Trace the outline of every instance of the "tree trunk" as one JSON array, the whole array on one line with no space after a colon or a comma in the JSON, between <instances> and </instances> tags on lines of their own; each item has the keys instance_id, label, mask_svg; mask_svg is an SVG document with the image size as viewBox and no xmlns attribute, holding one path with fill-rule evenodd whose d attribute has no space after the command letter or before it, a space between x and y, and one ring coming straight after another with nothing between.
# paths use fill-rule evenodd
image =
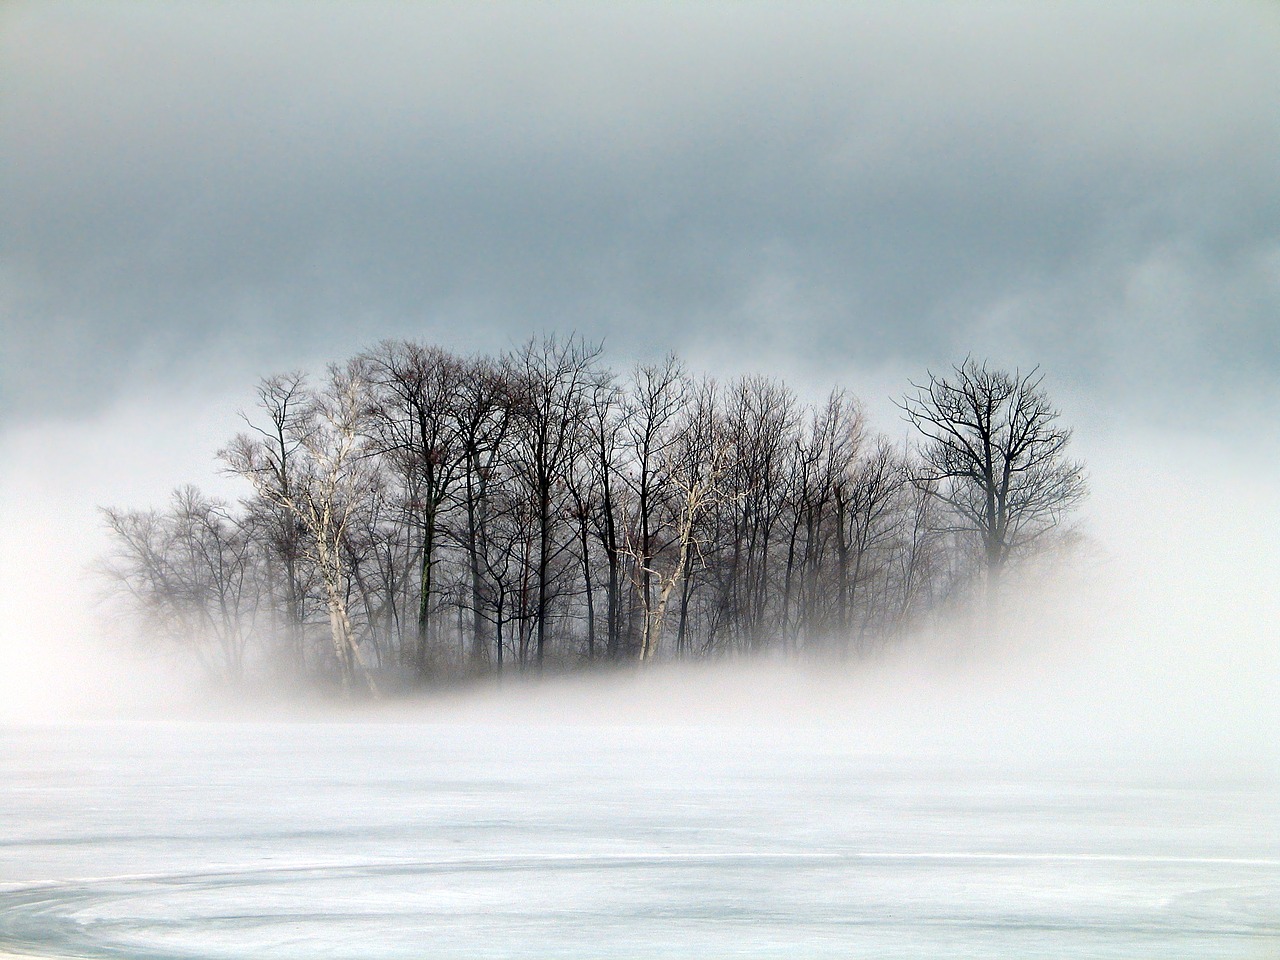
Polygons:
<instances>
[{"instance_id":1,"label":"tree trunk","mask_svg":"<svg viewBox=\"0 0 1280 960\"><path fill-rule=\"evenodd\" d=\"M537 573L536 640L535 654L537 671L542 672L544 662L547 618L547 605L549 594L550 541L551 531L550 504L549 490L544 486L540 495L539 512L539 547Z\"/></svg>"},{"instance_id":2,"label":"tree trunk","mask_svg":"<svg viewBox=\"0 0 1280 960\"><path fill-rule=\"evenodd\" d=\"M432 584L433 558L437 508L435 504L430 504L424 517L424 530L419 582L420 591L416 625L415 673L419 682L426 681L429 671L429 632L430 598Z\"/></svg>"}]
</instances>

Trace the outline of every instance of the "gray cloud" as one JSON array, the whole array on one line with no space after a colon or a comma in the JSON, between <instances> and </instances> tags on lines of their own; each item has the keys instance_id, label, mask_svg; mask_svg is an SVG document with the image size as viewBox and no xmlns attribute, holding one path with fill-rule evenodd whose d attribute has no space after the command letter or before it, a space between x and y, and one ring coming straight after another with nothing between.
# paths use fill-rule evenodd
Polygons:
<instances>
[{"instance_id":1,"label":"gray cloud","mask_svg":"<svg viewBox=\"0 0 1280 960\"><path fill-rule=\"evenodd\" d=\"M627 357L730 340L729 353L768 365L779 356L824 378L860 363L934 364L972 350L1015 363L1044 362L1058 378L1110 395L1215 393L1247 379L1274 384L1280 371L1280 13L1267 4L1240 2L1153 10L1149 5L721 4L690 5L10 4L0 14L0 232L6 416L79 413L143 386L202 376L246 377L339 354L383 335L430 335L463 349L499 347L536 329L579 329Z\"/></svg>"}]
</instances>

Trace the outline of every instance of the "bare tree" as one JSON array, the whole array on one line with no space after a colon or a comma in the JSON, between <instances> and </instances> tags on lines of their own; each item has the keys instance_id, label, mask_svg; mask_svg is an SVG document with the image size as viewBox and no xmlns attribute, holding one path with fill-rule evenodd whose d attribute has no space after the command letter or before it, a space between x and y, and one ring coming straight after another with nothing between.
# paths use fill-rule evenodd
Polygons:
<instances>
[{"instance_id":1,"label":"bare tree","mask_svg":"<svg viewBox=\"0 0 1280 960\"><path fill-rule=\"evenodd\" d=\"M285 656L299 673L305 673L307 668L305 625L307 619L308 573L303 570L305 529L291 512L271 500L261 498L249 508L255 528L266 544L266 579L277 602L272 604L272 616L278 619L282 613L284 630L277 629L277 642L283 643ZM290 493L300 420L307 405L305 375L297 371L264 379L257 389L259 411L265 420L254 429L275 467L274 481L285 493Z\"/></svg>"},{"instance_id":2,"label":"bare tree","mask_svg":"<svg viewBox=\"0 0 1280 960\"><path fill-rule=\"evenodd\" d=\"M588 392L588 423L582 468L587 474L578 487L590 492L580 498L605 558L606 628L606 654L611 659L619 658L622 638L622 570L625 551L625 533L621 519L625 499L620 462L622 454L623 417L621 411L623 394L612 373L605 371L594 379Z\"/></svg>"},{"instance_id":3,"label":"bare tree","mask_svg":"<svg viewBox=\"0 0 1280 960\"><path fill-rule=\"evenodd\" d=\"M926 384L911 383L914 390L898 406L923 438L917 481L953 510L962 528L976 534L981 544L988 600L994 604L1002 572L1010 559L1060 524L1086 493L1082 464L1065 456L1072 431L1059 423L1060 413L1045 393L1038 367L1027 374L993 369L969 357L945 378L930 373Z\"/></svg>"},{"instance_id":4,"label":"bare tree","mask_svg":"<svg viewBox=\"0 0 1280 960\"><path fill-rule=\"evenodd\" d=\"M724 427L731 446L731 466L725 478L726 502L732 505L731 551L724 588L731 629L736 631L738 641L751 648L768 642L776 626L767 622L771 596L776 529L784 508L785 478L789 472L788 459L795 448L800 422L795 395L783 382L757 375L741 377L730 384L724 395Z\"/></svg>"},{"instance_id":5,"label":"bare tree","mask_svg":"<svg viewBox=\"0 0 1280 960\"><path fill-rule=\"evenodd\" d=\"M418 680L425 680L429 672L429 630L434 568L442 509L463 475L467 457L459 403L466 367L459 359L438 348L411 342L386 342L363 356L365 371L376 398L369 420L377 451L394 462L407 487L409 512L420 528L416 633L413 662Z\"/></svg>"},{"instance_id":6,"label":"bare tree","mask_svg":"<svg viewBox=\"0 0 1280 960\"><path fill-rule=\"evenodd\" d=\"M895 548L901 520L900 496L909 480L901 454L884 437L879 439L852 462L836 487L835 500L838 519L838 549L841 560L839 591L841 624L846 642L852 639L854 608L859 611L857 637L861 645L876 616L882 577L891 553Z\"/></svg>"},{"instance_id":7,"label":"bare tree","mask_svg":"<svg viewBox=\"0 0 1280 960\"><path fill-rule=\"evenodd\" d=\"M813 411L806 431L797 438L790 460L792 465L786 479L790 529L782 595L782 635L787 634L792 594L796 594L795 627L791 638L798 648L801 632L807 644L832 627L830 595L834 592L838 600L839 615L833 618L843 623L848 592L844 573L849 557L843 533L844 486L852 464L861 447L864 430L860 406L842 390L832 390L823 406ZM825 569L834 553L837 565L835 591Z\"/></svg>"},{"instance_id":8,"label":"bare tree","mask_svg":"<svg viewBox=\"0 0 1280 960\"><path fill-rule=\"evenodd\" d=\"M660 546L657 539L664 512L679 511L682 507L662 502L666 494L675 494L677 499L688 491L673 491L675 478L670 474L675 459L671 453L681 436L680 415L690 386L681 364L673 354L668 354L660 365L639 365L633 373L623 415L623 423L630 468L621 474L632 493L636 512L628 531L628 551L635 561L636 583L642 617L640 659L647 659L656 645L653 630L661 625L661 615L655 615L654 560Z\"/></svg>"},{"instance_id":9,"label":"bare tree","mask_svg":"<svg viewBox=\"0 0 1280 960\"><path fill-rule=\"evenodd\" d=\"M533 500L538 539L535 563L536 597L534 604L534 623L536 631L536 661L540 669L544 661L556 559L573 543L563 538L559 520L572 514L566 478L581 447L588 424L587 397L600 347L588 347L579 337L561 341L553 337L530 341L515 354L510 364L516 381L514 466Z\"/></svg>"},{"instance_id":10,"label":"bare tree","mask_svg":"<svg viewBox=\"0 0 1280 960\"><path fill-rule=\"evenodd\" d=\"M475 554L483 572L476 609L494 628L494 664L500 672L506 663L506 650L511 649L521 667L526 666L537 592L535 573L539 534L535 503L523 493L522 484L496 474L488 477L484 505L484 537L478 542ZM505 628L513 623L516 635L509 636Z\"/></svg>"},{"instance_id":11,"label":"bare tree","mask_svg":"<svg viewBox=\"0 0 1280 960\"><path fill-rule=\"evenodd\" d=\"M243 679L246 649L253 634L262 597L259 583L254 576L253 544L244 524L230 514L225 503L205 497L195 487L185 486L175 491L167 511L129 511L107 508L103 510L115 547L105 569L114 586L128 596L150 632L191 649L209 675L233 682Z\"/></svg>"},{"instance_id":12,"label":"bare tree","mask_svg":"<svg viewBox=\"0 0 1280 960\"><path fill-rule=\"evenodd\" d=\"M515 403L514 385L509 362L479 358L466 361L455 402L459 428L458 439L463 459L462 483L456 495L461 498L463 516L460 525L452 531L453 538L462 548L466 557L472 618L471 659L473 668L483 668L488 662L486 630L485 598L493 584L487 578L493 490L500 482ZM499 635L495 648L501 666L502 641Z\"/></svg>"},{"instance_id":13,"label":"bare tree","mask_svg":"<svg viewBox=\"0 0 1280 960\"><path fill-rule=\"evenodd\" d=\"M686 582L695 554L700 557L703 543L696 533L702 516L726 497L721 481L730 463L730 445L723 432L717 409L714 383L707 381L698 390L685 386L685 392L694 394L694 401L687 406L680 422L673 432L673 440L660 448L661 468L657 473L676 496L665 521L669 537L664 564L648 549L636 558L647 579L651 576L656 582L656 598L644 605L645 620L639 657L643 661L654 657L661 643L668 606L674 589Z\"/></svg>"},{"instance_id":14,"label":"bare tree","mask_svg":"<svg viewBox=\"0 0 1280 960\"><path fill-rule=\"evenodd\" d=\"M361 498L371 486L370 471L376 468L363 446L369 402L357 363L330 367L328 380L322 390L308 392L298 416L289 423L285 436L293 465L282 462L274 445L274 435L271 429L253 426L255 434L240 434L219 454L230 470L248 479L260 497L282 508L295 518L307 532L306 554L320 573L329 614L331 637L344 689L349 690L359 669L372 690L373 680L364 669L347 606L347 574L343 543ZM262 393L274 395L273 381L264 382Z\"/></svg>"}]
</instances>

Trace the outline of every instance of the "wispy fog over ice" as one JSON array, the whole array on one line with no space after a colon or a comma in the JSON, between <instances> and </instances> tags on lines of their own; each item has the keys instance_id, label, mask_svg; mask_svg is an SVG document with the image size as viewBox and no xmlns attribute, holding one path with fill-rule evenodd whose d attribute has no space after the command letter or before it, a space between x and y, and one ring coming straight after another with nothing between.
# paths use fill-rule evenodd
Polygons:
<instances>
[{"instance_id":1,"label":"wispy fog over ice","mask_svg":"<svg viewBox=\"0 0 1280 960\"><path fill-rule=\"evenodd\" d=\"M731 662L460 690L365 707L197 701L164 678L162 660L106 669L102 651L63 647L63 699L14 685L0 746L0 949L62 957L563 957L1266 957L1280 946L1280 763L1276 755L1274 599L1264 586L1275 567L1274 511L1267 481L1250 481L1219 445L1128 441L1121 452L1095 444L1094 562L1015 604L998 638L961 627L850 663Z\"/></svg>"},{"instance_id":2,"label":"wispy fog over ice","mask_svg":"<svg viewBox=\"0 0 1280 960\"><path fill-rule=\"evenodd\" d=\"M998 638L966 630L919 638L881 656L844 663L733 662L466 689L379 705L225 704L156 697L165 683L145 673L108 674L99 702L65 701L61 713L99 718L37 723L12 718L0 735L0 948L64 957L599 957L1262 957L1280 948L1280 771L1274 734L1275 651L1266 630L1274 601L1262 587L1275 563L1267 486L1242 482L1232 466L1169 469L1170 449L1149 444L1137 467L1103 456L1095 564L1021 599ZM106 720L122 710L135 716L195 709L201 721ZM1117 493L1138 478L1149 492L1145 511ZM80 689L92 689L92 657L69 665ZM1198 491L1213 485L1231 494L1206 507Z\"/></svg>"},{"instance_id":3,"label":"wispy fog over ice","mask_svg":"<svg viewBox=\"0 0 1280 960\"><path fill-rule=\"evenodd\" d=\"M9 700L44 723L13 717L0 732L0 949L65 957L572 957L1265 957L1280 947L1280 771L1275 745L1273 601L1264 584L1275 568L1268 485L1249 482L1209 443L1194 468L1167 447L1128 445L1139 465L1105 450L1094 517L1096 564L1022 599L998 638L973 631L923 637L878 657L841 664L736 662L461 690L381 705L226 704L157 697L165 683L145 671L107 673L98 701ZM80 690L92 690L96 655L65 661ZM107 720L121 711L135 715L195 711L203 720ZM1140 480L1145 509L1119 494ZM1201 489L1229 492L1206 506Z\"/></svg>"}]
</instances>

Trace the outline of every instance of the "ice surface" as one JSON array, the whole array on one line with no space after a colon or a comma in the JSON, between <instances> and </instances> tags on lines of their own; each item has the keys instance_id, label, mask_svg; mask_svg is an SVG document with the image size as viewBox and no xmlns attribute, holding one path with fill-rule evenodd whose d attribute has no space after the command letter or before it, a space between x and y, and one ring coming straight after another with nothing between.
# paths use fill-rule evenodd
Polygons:
<instances>
[{"instance_id":1,"label":"ice surface","mask_svg":"<svg viewBox=\"0 0 1280 960\"><path fill-rule=\"evenodd\" d=\"M0 727L0 950L66 957L192 958L719 957L1263 957L1280 955L1280 784L1265 778L1091 766L860 752L841 728L766 733L745 727L649 727L398 723L228 723L222 722Z\"/></svg>"}]
</instances>

